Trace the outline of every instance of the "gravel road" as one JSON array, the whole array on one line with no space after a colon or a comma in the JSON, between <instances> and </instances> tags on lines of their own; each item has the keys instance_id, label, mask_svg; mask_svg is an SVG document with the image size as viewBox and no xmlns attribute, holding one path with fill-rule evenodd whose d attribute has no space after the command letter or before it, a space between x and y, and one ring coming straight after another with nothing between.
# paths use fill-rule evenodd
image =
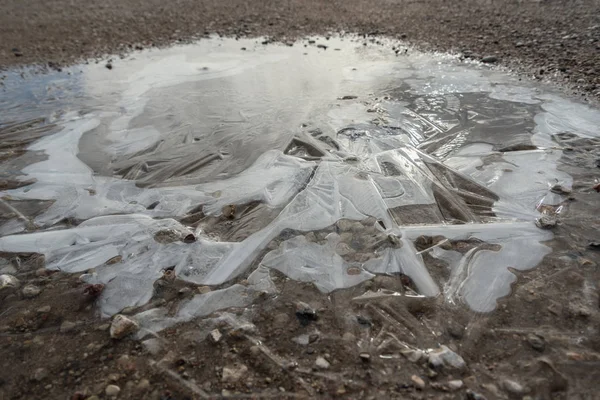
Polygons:
<instances>
[{"instance_id":1,"label":"gravel road","mask_svg":"<svg viewBox=\"0 0 600 400\"><path fill-rule=\"evenodd\" d=\"M563 84L589 99L600 99L600 0L566 1L562 0L522 1L513 0L487 1L466 0L453 2L441 0L379 0L375 2L364 0L177 0L166 2L155 0L46 0L0 0L2 12L0 16L0 67L29 64L58 66L109 53L121 53L137 47L160 46L196 38L208 32L231 36L267 36L277 39L332 32L350 32L398 36L422 48L460 52L474 58L496 56L498 63L535 77Z\"/></svg>"}]
</instances>

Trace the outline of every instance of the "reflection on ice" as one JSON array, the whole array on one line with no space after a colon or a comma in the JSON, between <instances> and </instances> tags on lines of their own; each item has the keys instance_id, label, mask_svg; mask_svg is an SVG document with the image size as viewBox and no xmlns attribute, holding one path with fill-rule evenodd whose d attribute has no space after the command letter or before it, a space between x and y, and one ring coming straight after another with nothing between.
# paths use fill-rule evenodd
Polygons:
<instances>
[{"instance_id":1,"label":"reflection on ice","mask_svg":"<svg viewBox=\"0 0 600 400\"><path fill-rule=\"evenodd\" d=\"M573 179L559 168L562 152L552 136L568 132L585 137L596 136L600 113L480 67L466 67L445 56L414 53L398 58L382 49L360 46L334 38L340 53L309 48L243 45L254 50L240 53L238 41L204 41L197 45L141 54L109 72L100 66L85 66L82 79L83 104L69 104L55 133L30 144L25 154L3 165L1 172L24 184L3 188L0 252L44 254L47 268L81 274L85 282L106 284L99 302L103 315L111 315L126 307L144 305L152 299L155 281L173 269L177 278L199 285L224 285L213 292L196 295L172 314L156 308L137 315L142 327L155 330L231 307L247 307L262 293L278 292L271 278L274 269L294 280L311 282L324 293L354 286L377 274L406 275L420 294L427 296L443 295L446 301L465 304L477 312L493 311L497 299L510 293L510 284L516 279L511 270L533 269L551 249L543 243L553 237L532 223L540 213L557 213L566 196L549 191L555 184L570 188ZM432 257L447 265L449 279L430 273L427 264ZM422 236L432 245L424 249L415 247ZM218 235L225 231L237 233L226 238Z\"/></svg>"}]
</instances>

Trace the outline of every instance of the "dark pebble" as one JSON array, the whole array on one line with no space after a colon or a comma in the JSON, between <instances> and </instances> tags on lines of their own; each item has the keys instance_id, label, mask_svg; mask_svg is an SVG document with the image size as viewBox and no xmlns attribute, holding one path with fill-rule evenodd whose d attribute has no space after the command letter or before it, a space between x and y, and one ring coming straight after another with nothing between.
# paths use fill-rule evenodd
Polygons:
<instances>
[{"instance_id":1,"label":"dark pebble","mask_svg":"<svg viewBox=\"0 0 600 400\"><path fill-rule=\"evenodd\" d=\"M496 63L498 60L499 59L495 56L486 56L481 59L481 62L486 63Z\"/></svg>"},{"instance_id":2,"label":"dark pebble","mask_svg":"<svg viewBox=\"0 0 600 400\"><path fill-rule=\"evenodd\" d=\"M317 47L325 50L329 47L323 44L318 44Z\"/></svg>"},{"instance_id":3,"label":"dark pebble","mask_svg":"<svg viewBox=\"0 0 600 400\"><path fill-rule=\"evenodd\" d=\"M184 243L192 243L196 241L196 239L195 235L192 234L188 234L183 240Z\"/></svg>"},{"instance_id":4,"label":"dark pebble","mask_svg":"<svg viewBox=\"0 0 600 400\"><path fill-rule=\"evenodd\" d=\"M531 334L527 336L527 340L531 347L540 352L544 350L545 348L545 343L544 339L540 336L535 334Z\"/></svg>"},{"instance_id":5,"label":"dark pebble","mask_svg":"<svg viewBox=\"0 0 600 400\"><path fill-rule=\"evenodd\" d=\"M107 63L105 67L110 70L112 70L113 67L111 63L109 63L111 62Z\"/></svg>"}]
</instances>

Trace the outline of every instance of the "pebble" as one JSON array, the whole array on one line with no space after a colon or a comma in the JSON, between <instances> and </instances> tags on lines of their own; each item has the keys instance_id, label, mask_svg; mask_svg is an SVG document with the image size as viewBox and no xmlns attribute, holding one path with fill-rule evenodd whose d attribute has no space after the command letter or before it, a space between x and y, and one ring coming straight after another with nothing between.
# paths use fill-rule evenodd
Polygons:
<instances>
[{"instance_id":1,"label":"pebble","mask_svg":"<svg viewBox=\"0 0 600 400\"><path fill-rule=\"evenodd\" d=\"M508 392L515 395L521 395L527 392L525 389L522 385L517 382L510 380L504 380L502 383L502 387Z\"/></svg>"},{"instance_id":2,"label":"pebble","mask_svg":"<svg viewBox=\"0 0 600 400\"><path fill-rule=\"evenodd\" d=\"M42 290L38 287L32 284L28 284L22 289L22 293L25 298L33 298L39 295L41 291Z\"/></svg>"},{"instance_id":3,"label":"pebble","mask_svg":"<svg viewBox=\"0 0 600 400\"><path fill-rule=\"evenodd\" d=\"M247 373L248 369L244 364L240 364L238 365L223 367L222 374L222 381L225 382L234 383L240 381L244 376Z\"/></svg>"},{"instance_id":4,"label":"pebble","mask_svg":"<svg viewBox=\"0 0 600 400\"><path fill-rule=\"evenodd\" d=\"M466 363L462 357L451 350L447 346L443 345L438 349L434 350L429 354L428 361L431 366L435 368L447 368L461 370L466 368Z\"/></svg>"},{"instance_id":5,"label":"pebble","mask_svg":"<svg viewBox=\"0 0 600 400\"><path fill-rule=\"evenodd\" d=\"M138 384L136 388L137 391L140 392L145 392L149 390L150 388L150 383L148 379L142 379Z\"/></svg>"},{"instance_id":6,"label":"pebble","mask_svg":"<svg viewBox=\"0 0 600 400\"><path fill-rule=\"evenodd\" d=\"M211 288L207 286L202 286L198 287L198 292L201 294L205 294L211 292Z\"/></svg>"},{"instance_id":7,"label":"pebble","mask_svg":"<svg viewBox=\"0 0 600 400\"><path fill-rule=\"evenodd\" d=\"M44 368L39 368L35 370L33 376L33 380L40 382L48 377L48 370Z\"/></svg>"},{"instance_id":8,"label":"pebble","mask_svg":"<svg viewBox=\"0 0 600 400\"><path fill-rule=\"evenodd\" d=\"M110 329L110 334L111 338L116 339L121 339L138 330L139 326L136 322L129 318L123 315L119 314L114 317Z\"/></svg>"},{"instance_id":9,"label":"pebble","mask_svg":"<svg viewBox=\"0 0 600 400\"><path fill-rule=\"evenodd\" d=\"M411 380L416 388L421 389L421 390L425 388L426 385L424 380L418 376L416 375L412 375L411 378Z\"/></svg>"},{"instance_id":10,"label":"pebble","mask_svg":"<svg viewBox=\"0 0 600 400\"><path fill-rule=\"evenodd\" d=\"M113 66L112 67L112 63L108 62L105 66L107 69L112 70Z\"/></svg>"},{"instance_id":11,"label":"pebble","mask_svg":"<svg viewBox=\"0 0 600 400\"><path fill-rule=\"evenodd\" d=\"M12 288L19 288L20 286L20 281L15 277L11 275L7 274L2 274L4 275L0 275L0 290Z\"/></svg>"},{"instance_id":12,"label":"pebble","mask_svg":"<svg viewBox=\"0 0 600 400\"><path fill-rule=\"evenodd\" d=\"M353 222L348 220L342 220L339 220L336 224L340 232L346 232L351 230L353 225Z\"/></svg>"},{"instance_id":13,"label":"pebble","mask_svg":"<svg viewBox=\"0 0 600 400\"><path fill-rule=\"evenodd\" d=\"M321 369L327 369L330 367L330 363L324 358L320 356L316 358L315 364L316 366Z\"/></svg>"},{"instance_id":14,"label":"pebble","mask_svg":"<svg viewBox=\"0 0 600 400\"><path fill-rule=\"evenodd\" d=\"M546 215L543 215L535 220L535 223L538 228L543 229L549 229L554 228L557 224L557 219L554 217Z\"/></svg>"},{"instance_id":15,"label":"pebble","mask_svg":"<svg viewBox=\"0 0 600 400\"><path fill-rule=\"evenodd\" d=\"M77 325L75 322L69 321L65 321L61 324L60 328L60 332L63 333L67 333L73 331Z\"/></svg>"},{"instance_id":16,"label":"pebble","mask_svg":"<svg viewBox=\"0 0 600 400\"><path fill-rule=\"evenodd\" d=\"M563 195L567 195L571 193L571 189L561 186L563 185L556 184L551 188L551 192Z\"/></svg>"},{"instance_id":17,"label":"pebble","mask_svg":"<svg viewBox=\"0 0 600 400\"><path fill-rule=\"evenodd\" d=\"M37 309L37 313L44 314L46 314L50 312L51 311L51 307L50 305L46 305L46 306L41 307Z\"/></svg>"},{"instance_id":18,"label":"pebble","mask_svg":"<svg viewBox=\"0 0 600 400\"><path fill-rule=\"evenodd\" d=\"M316 311L312 307L306 303L302 302L298 302L296 305L296 315L302 326L306 326L312 321L316 321L318 318Z\"/></svg>"},{"instance_id":19,"label":"pebble","mask_svg":"<svg viewBox=\"0 0 600 400\"><path fill-rule=\"evenodd\" d=\"M527 336L527 340L531 347L540 352L544 350L545 348L545 343L544 339L540 336L535 334L530 334Z\"/></svg>"},{"instance_id":20,"label":"pebble","mask_svg":"<svg viewBox=\"0 0 600 400\"><path fill-rule=\"evenodd\" d=\"M453 391L455 391L461 389L463 386L464 385L462 380L452 380L447 383L448 390Z\"/></svg>"},{"instance_id":21,"label":"pebble","mask_svg":"<svg viewBox=\"0 0 600 400\"><path fill-rule=\"evenodd\" d=\"M213 343L217 343L221 340L222 336L221 331L220 333L219 329L215 329L209 333L209 336Z\"/></svg>"},{"instance_id":22,"label":"pebble","mask_svg":"<svg viewBox=\"0 0 600 400\"><path fill-rule=\"evenodd\" d=\"M115 385L108 385L105 390L105 394L109 397L114 397L118 396L121 390L119 386Z\"/></svg>"},{"instance_id":23,"label":"pebble","mask_svg":"<svg viewBox=\"0 0 600 400\"><path fill-rule=\"evenodd\" d=\"M490 55L491 56L486 56L481 59L481 62L486 63L495 63L499 60L498 59L496 56Z\"/></svg>"},{"instance_id":24,"label":"pebble","mask_svg":"<svg viewBox=\"0 0 600 400\"><path fill-rule=\"evenodd\" d=\"M487 400L486 397L478 393L474 392L471 390L467 390L466 392L466 396L467 400Z\"/></svg>"}]
</instances>

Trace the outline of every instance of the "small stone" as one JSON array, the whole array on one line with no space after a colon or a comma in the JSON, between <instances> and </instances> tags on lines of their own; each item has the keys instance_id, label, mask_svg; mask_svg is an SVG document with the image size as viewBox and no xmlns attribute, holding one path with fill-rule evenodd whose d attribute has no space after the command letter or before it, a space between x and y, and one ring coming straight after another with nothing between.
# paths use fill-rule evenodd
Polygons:
<instances>
[{"instance_id":1,"label":"small stone","mask_svg":"<svg viewBox=\"0 0 600 400\"><path fill-rule=\"evenodd\" d=\"M107 69L112 70L113 66L112 67L112 63L108 62L105 66Z\"/></svg>"},{"instance_id":2,"label":"small stone","mask_svg":"<svg viewBox=\"0 0 600 400\"><path fill-rule=\"evenodd\" d=\"M321 369L327 369L330 367L330 363L324 358L320 356L316 358L315 364L316 366Z\"/></svg>"},{"instance_id":3,"label":"small stone","mask_svg":"<svg viewBox=\"0 0 600 400\"><path fill-rule=\"evenodd\" d=\"M119 314L114 317L110 329L110 334L111 338L115 339L119 339L123 338L139 329L139 325L131 319L123 315Z\"/></svg>"},{"instance_id":4,"label":"small stone","mask_svg":"<svg viewBox=\"0 0 600 400\"><path fill-rule=\"evenodd\" d=\"M466 364L463 358L451 350L447 346L443 345L438 349L434 350L429 354L428 361L430 365L434 368L447 368L452 369L461 370L466 368Z\"/></svg>"},{"instance_id":5,"label":"small stone","mask_svg":"<svg viewBox=\"0 0 600 400\"><path fill-rule=\"evenodd\" d=\"M547 215L543 215L535 220L535 223L538 228L543 229L551 229L557 226L557 220L555 217Z\"/></svg>"},{"instance_id":6,"label":"small stone","mask_svg":"<svg viewBox=\"0 0 600 400\"><path fill-rule=\"evenodd\" d=\"M0 291L4 290L5 289L18 289L20 286L20 281L15 277L11 275L7 274L2 274L4 275L0 275Z\"/></svg>"},{"instance_id":7,"label":"small stone","mask_svg":"<svg viewBox=\"0 0 600 400\"><path fill-rule=\"evenodd\" d=\"M319 44L318 43L317 48L320 48L325 50L329 47L323 44Z\"/></svg>"},{"instance_id":8,"label":"small stone","mask_svg":"<svg viewBox=\"0 0 600 400\"><path fill-rule=\"evenodd\" d=\"M198 292L201 294L205 294L211 292L211 288L208 286L202 286L198 287Z\"/></svg>"},{"instance_id":9,"label":"small stone","mask_svg":"<svg viewBox=\"0 0 600 400\"><path fill-rule=\"evenodd\" d=\"M223 368L222 373L222 382L234 383L240 381L244 376L247 373L248 369L245 365L241 364L237 365L229 366Z\"/></svg>"},{"instance_id":10,"label":"small stone","mask_svg":"<svg viewBox=\"0 0 600 400\"><path fill-rule=\"evenodd\" d=\"M416 375L412 375L411 378L411 380L416 388L422 390L424 389L426 385L424 380L418 376Z\"/></svg>"},{"instance_id":11,"label":"small stone","mask_svg":"<svg viewBox=\"0 0 600 400\"><path fill-rule=\"evenodd\" d=\"M189 287L183 287L185 288L181 288L178 292L180 295L184 295L192 291L191 290Z\"/></svg>"},{"instance_id":12,"label":"small stone","mask_svg":"<svg viewBox=\"0 0 600 400\"><path fill-rule=\"evenodd\" d=\"M496 56L490 55L488 56L486 56L481 59L481 62L486 63L495 63L499 60L498 59Z\"/></svg>"},{"instance_id":13,"label":"small stone","mask_svg":"<svg viewBox=\"0 0 600 400\"><path fill-rule=\"evenodd\" d=\"M42 307L41 307L37 309L37 313L44 314L48 314L51 310L51 306L47 305Z\"/></svg>"},{"instance_id":14,"label":"small stone","mask_svg":"<svg viewBox=\"0 0 600 400\"><path fill-rule=\"evenodd\" d=\"M341 219L343 220L340 220L336 223L337 227L340 232L346 232L351 231L353 224L353 222L352 221Z\"/></svg>"},{"instance_id":15,"label":"small stone","mask_svg":"<svg viewBox=\"0 0 600 400\"><path fill-rule=\"evenodd\" d=\"M48 370L44 368L39 368L35 370L33 376L33 380L39 382L47 378L49 373L48 374Z\"/></svg>"},{"instance_id":16,"label":"small stone","mask_svg":"<svg viewBox=\"0 0 600 400\"><path fill-rule=\"evenodd\" d=\"M162 346L160 340L155 338L151 338L143 341L141 343L145 350L149 353L153 355L157 355L160 351Z\"/></svg>"},{"instance_id":17,"label":"small stone","mask_svg":"<svg viewBox=\"0 0 600 400\"><path fill-rule=\"evenodd\" d=\"M487 400L485 396L482 395L471 390L467 390L466 392L466 396L467 400Z\"/></svg>"},{"instance_id":18,"label":"small stone","mask_svg":"<svg viewBox=\"0 0 600 400\"><path fill-rule=\"evenodd\" d=\"M150 388L150 383L148 379L142 379L138 384L135 389L139 392L145 392L149 390Z\"/></svg>"},{"instance_id":19,"label":"small stone","mask_svg":"<svg viewBox=\"0 0 600 400\"><path fill-rule=\"evenodd\" d=\"M507 379L502 382L502 387L508 392L515 395L521 395L527 392L525 389L522 385L517 382L510 380Z\"/></svg>"},{"instance_id":20,"label":"small stone","mask_svg":"<svg viewBox=\"0 0 600 400\"><path fill-rule=\"evenodd\" d=\"M350 100L355 99L358 97L354 95L345 95L340 98L340 100Z\"/></svg>"},{"instance_id":21,"label":"small stone","mask_svg":"<svg viewBox=\"0 0 600 400\"><path fill-rule=\"evenodd\" d=\"M570 189L558 184L556 184L551 189L550 188L551 192L563 195L567 195L571 193L571 189Z\"/></svg>"},{"instance_id":22,"label":"small stone","mask_svg":"<svg viewBox=\"0 0 600 400\"><path fill-rule=\"evenodd\" d=\"M69 321L65 321L61 324L60 328L60 332L63 333L67 333L72 331L76 328L77 324L75 322Z\"/></svg>"},{"instance_id":23,"label":"small stone","mask_svg":"<svg viewBox=\"0 0 600 400\"><path fill-rule=\"evenodd\" d=\"M209 333L209 336L210 338L213 343L217 343L221 340L222 336L221 331L220 333L219 329L215 329Z\"/></svg>"},{"instance_id":24,"label":"small stone","mask_svg":"<svg viewBox=\"0 0 600 400\"><path fill-rule=\"evenodd\" d=\"M110 324L103 324L99 325L96 329L96 330L101 331L106 331L110 329Z\"/></svg>"},{"instance_id":25,"label":"small stone","mask_svg":"<svg viewBox=\"0 0 600 400\"><path fill-rule=\"evenodd\" d=\"M449 391L454 391L458 390L462 388L464 384L462 380L452 380L448 382L447 385Z\"/></svg>"},{"instance_id":26,"label":"small stone","mask_svg":"<svg viewBox=\"0 0 600 400\"><path fill-rule=\"evenodd\" d=\"M371 357L369 353L363 352L359 354L359 357L365 362L371 361L370 360Z\"/></svg>"},{"instance_id":27,"label":"small stone","mask_svg":"<svg viewBox=\"0 0 600 400\"><path fill-rule=\"evenodd\" d=\"M296 315L302 326L308 325L312 321L316 321L318 318L316 311L312 307L306 303L302 302L298 302L296 305Z\"/></svg>"},{"instance_id":28,"label":"small stone","mask_svg":"<svg viewBox=\"0 0 600 400\"><path fill-rule=\"evenodd\" d=\"M183 238L183 242L188 244L196 242L197 239L196 239L195 235L190 233Z\"/></svg>"},{"instance_id":29,"label":"small stone","mask_svg":"<svg viewBox=\"0 0 600 400\"><path fill-rule=\"evenodd\" d=\"M463 337L465 329L463 326L455 322L450 322L447 328L447 331L450 335L451 336L456 339L460 339Z\"/></svg>"},{"instance_id":30,"label":"small stone","mask_svg":"<svg viewBox=\"0 0 600 400\"><path fill-rule=\"evenodd\" d=\"M121 390L119 386L115 385L108 385L105 390L105 394L109 397L117 397L119 394Z\"/></svg>"},{"instance_id":31,"label":"small stone","mask_svg":"<svg viewBox=\"0 0 600 400\"><path fill-rule=\"evenodd\" d=\"M22 289L22 293L24 297L29 299L33 298L37 296L41 293L41 289L38 287L32 284L28 284Z\"/></svg>"},{"instance_id":32,"label":"small stone","mask_svg":"<svg viewBox=\"0 0 600 400\"><path fill-rule=\"evenodd\" d=\"M309 242L313 242L311 243L317 242L317 240L316 236L314 232L310 232L305 235L305 239Z\"/></svg>"},{"instance_id":33,"label":"small stone","mask_svg":"<svg viewBox=\"0 0 600 400\"><path fill-rule=\"evenodd\" d=\"M544 350L545 348L545 343L544 338L540 336L535 334L530 334L527 336L527 340L531 347L540 352Z\"/></svg>"}]
</instances>

